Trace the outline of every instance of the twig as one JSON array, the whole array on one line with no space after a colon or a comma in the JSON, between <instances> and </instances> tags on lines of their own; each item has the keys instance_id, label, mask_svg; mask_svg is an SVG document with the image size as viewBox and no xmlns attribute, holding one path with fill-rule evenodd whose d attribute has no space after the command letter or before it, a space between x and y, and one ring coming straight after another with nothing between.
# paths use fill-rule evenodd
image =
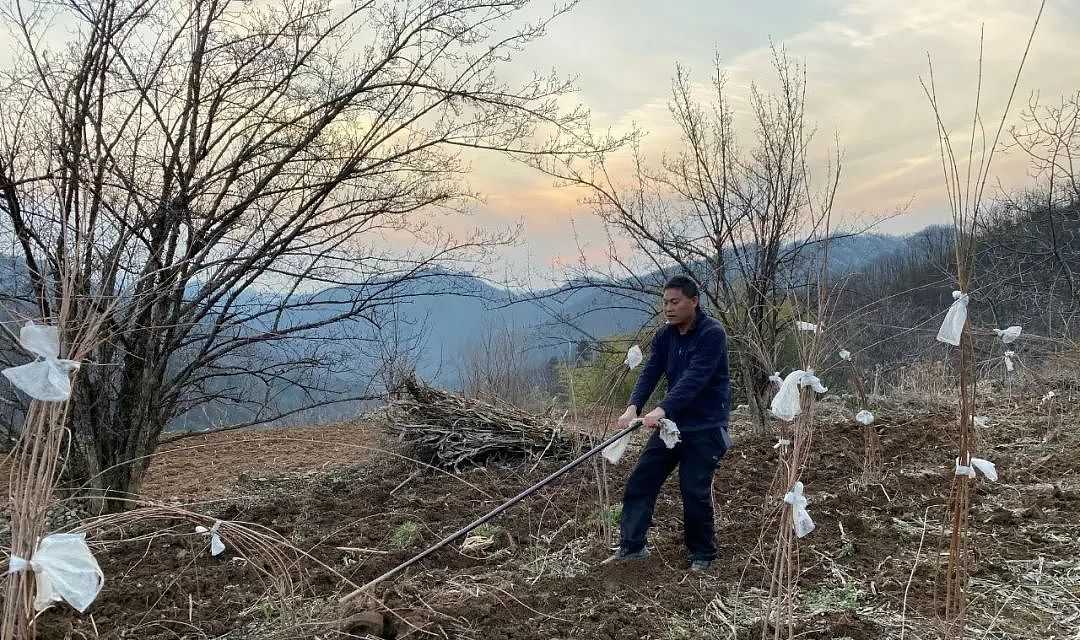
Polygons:
<instances>
[{"instance_id":1,"label":"twig","mask_svg":"<svg viewBox=\"0 0 1080 640\"><path fill-rule=\"evenodd\" d=\"M904 596L902 603L901 618L901 627L900 640L903 640L906 630L906 612L909 593L921 556L922 551L929 522L928 515L930 508L929 506L924 512L924 518L923 527L916 555L909 578L905 587Z\"/></svg>"}]
</instances>

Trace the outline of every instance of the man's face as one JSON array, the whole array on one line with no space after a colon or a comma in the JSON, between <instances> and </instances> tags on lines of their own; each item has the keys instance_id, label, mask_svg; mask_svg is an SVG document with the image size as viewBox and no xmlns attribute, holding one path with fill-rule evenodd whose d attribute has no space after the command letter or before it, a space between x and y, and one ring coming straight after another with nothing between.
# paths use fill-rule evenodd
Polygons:
<instances>
[{"instance_id":1,"label":"man's face","mask_svg":"<svg viewBox=\"0 0 1080 640\"><path fill-rule=\"evenodd\" d=\"M665 317L667 324L677 326L690 326L696 314L697 302L697 297L689 298L680 289L674 288L664 289L662 304Z\"/></svg>"}]
</instances>

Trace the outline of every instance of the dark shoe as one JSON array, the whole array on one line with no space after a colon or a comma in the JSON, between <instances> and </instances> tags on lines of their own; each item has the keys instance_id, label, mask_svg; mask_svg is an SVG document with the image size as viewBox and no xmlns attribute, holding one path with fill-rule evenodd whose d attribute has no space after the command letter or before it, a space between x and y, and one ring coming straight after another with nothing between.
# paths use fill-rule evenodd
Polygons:
<instances>
[{"instance_id":1,"label":"dark shoe","mask_svg":"<svg viewBox=\"0 0 1080 640\"><path fill-rule=\"evenodd\" d=\"M689 571L694 573L701 572L705 571L711 566L712 562L711 560L692 560L689 567Z\"/></svg>"},{"instance_id":2,"label":"dark shoe","mask_svg":"<svg viewBox=\"0 0 1080 640\"><path fill-rule=\"evenodd\" d=\"M643 547L642 549L632 552L625 552L623 549L619 549L615 554L602 561L601 564L608 564L614 562L618 562L643 559L649 557L650 553L648 549Z\"/></svg>"}]
</instances>

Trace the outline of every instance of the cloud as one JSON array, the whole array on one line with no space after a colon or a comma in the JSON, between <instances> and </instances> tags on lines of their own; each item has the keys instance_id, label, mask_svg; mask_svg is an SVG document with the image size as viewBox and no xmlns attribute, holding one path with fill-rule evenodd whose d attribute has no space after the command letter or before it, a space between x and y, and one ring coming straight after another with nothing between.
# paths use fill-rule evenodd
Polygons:
<instances>
[{"instance_id":1,"label":"cloud","mask_svg":"<svg viewBox=\"0 0 1080 640\"><path fill-rule=\"evenodd\" d=\"M845 153L845 173L837 203L840 210L861 211L888 210L916 195L915 207L933 207L931 200L943 200L940 155L933 114L918 78L929 80L927 53L931 56L942 118L960 155L967 155L977 88L980 31L985 27L981 97L982 122L990 139L998 127L1037 7L1038 2L888 2L867 0L845 3L838 17L820 23L785 42L790 54L804 61L808 69L809 118L819 123L823 135L836 130ZM1051 96L1073 91L1080 81L1080 68L1061 64L1080 28L1076 13L1058 14L1050 10L1044 15L1008 122L1025 106L1029 89ZM734 76L745 86L752 79L768 77L769 53L763 50L749 51L733 60ZM997 157L993 173L1006 185L1024 183L1026 163L1019 157Z\"/></svg>"},{"instance_id":2,"label":"cloud","mask_svg":"<svg viewBox=\"0 0 1080 640\"><path fill-rule=\"evenodd\" d=\"M927 76L927 52L933 57L935 79L946 125L965 152L976 88L980 33L984 32L982 104L984 124L990 133L997 127L1039 0L809 0L682 0L674 4L645 0L583 0L574 10L552 22L546 37L530 46L502 72L508 80L528 78L532 72L553 69L577 77L578 98L592 109L596 128L624 131L635 125L649 132L643 149L654 162L677 146L678 134L667 111L674 64L682 63L693 73L700 97L707 99L714 55L721 56L735 107L744 106L750 82L772 86L770 42L781 45L807 68L809 119L818 125L816 156L824 161L835 133L844 151L844 171L837 202L838 210L853 215L883 213L910 202L911 215L885 228L902 232L930 222L948 220L934 120L918 78ZM524 245L506 253L507 264L549 265L556 256L576 256L578 242L586 242L596 254L608 242L594 216L579 204L582 192L553 186L552 180L496 155L469 156L474 169L468 181L487 198L469 218L442 222L465 233L475 226L499 228L524 220ZM1051 100L1080 88L1080 65L1075 65L1075 43L1080 35L1080 2L1050 2L1040 25L1009 122L1013 121L1033 90ZM1020 155L1002 155L994 160L994 177L1007 187L1025 185L1027 164ZM539 1L532 10L537 18L552 5Z\"/></svg>"},{"instance_id":3,"label":"cloud","mask_svg":"<svg viewBox=\"0 0 1080 640\"><path fill-rule=\"evenodd\" d=\"M887 223L885 230L909 231L932 222L948 222L935 120L918 78L929 79L927 53L931 56L942 117L960 155L966 157L977 85L980 37L983 33L981 111L987 136L995 133L1039 3L1035 0L939 1L850 0L831 2L734 3L686 2L673 9L657 3L614 4L607 0L586 3L552 27L552 34L539 51L528 51L518 64L540 64L579 74L582 99L593 108L597 126L625 130L634 124L650 132L643 149L654 159L676 147L678 136L667 109L673 65L680 61L694 71L698 94L707 99L714 50L720 52L737 109L753 81L767 88L772 84L770 37L807 68L809 120L818 124L816 155L824 162L835 133L844 152L844 171L837 202L838 211L853 215L887 213L910 202L910 216ZM1011 124L1033 90L1052 99L1080 88L1080 66L1063 62L1075 58L1074 43L1080 32L1080 8L1064 3L1049 3L1041 22L1008 120ZM501 192L499 170L492 170L483 179L492 207L514 200L523 213L526 231L566 224L566 234L551 238L550 254L569 252L569 218L589 215L568 198L556 194L547 178L515 175L511 198ZM1025 185L1027 163L1020 155L997 155L991 178L1009 187ZM769 17L782 16L779 28L774 29Z\"/></svg>"}]
</instances>

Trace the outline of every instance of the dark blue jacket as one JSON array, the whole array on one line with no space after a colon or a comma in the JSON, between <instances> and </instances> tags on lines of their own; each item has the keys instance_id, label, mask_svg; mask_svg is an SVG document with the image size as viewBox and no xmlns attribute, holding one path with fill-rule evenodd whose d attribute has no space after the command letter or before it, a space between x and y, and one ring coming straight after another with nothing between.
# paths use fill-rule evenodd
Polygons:
<instances>
[{"instance_id":1,"label":"dark blue jacket","mask_svg":"<svg viewBox=\"0 0 1080 640\"><path fill-rule=\"evenodd\" d=\"M684 336L675 327L668 325L659 330L653 339L650 357L637 382L629 402L643 414L643 407L653 392L662 374L667 374L668 391L658 405L664 409L667 418L676 423L680 431L697 431L718 427L727 428L730 406L730 380L726 333L718 321L706 315L699 309L693 325Z\"/></svg>"}]
</instances>

